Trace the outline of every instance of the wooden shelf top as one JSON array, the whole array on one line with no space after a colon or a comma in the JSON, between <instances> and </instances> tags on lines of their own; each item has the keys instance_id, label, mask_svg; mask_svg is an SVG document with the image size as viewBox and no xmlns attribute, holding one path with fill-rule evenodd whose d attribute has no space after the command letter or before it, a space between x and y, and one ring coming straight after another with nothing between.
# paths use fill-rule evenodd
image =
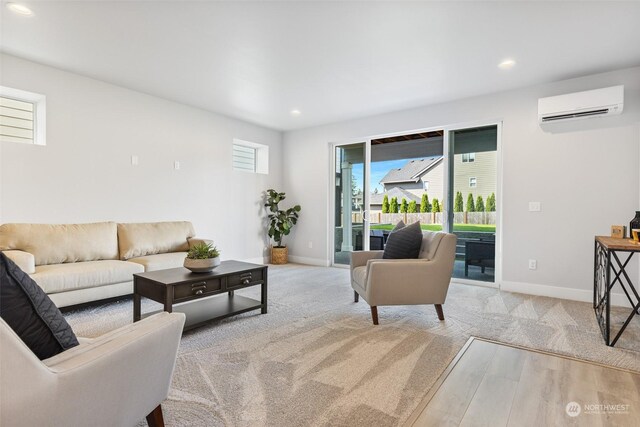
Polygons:
<instances>
[{"instance_id":1,"label":"wooden shelf top","mask_svg":"<svg viewBox=\"0 0 640 427\"><path fill-rule=\"evenodd\" d=\"M635 251L640 252L640 243L636 242L629 238L615 238L607 236L595 236L596 241L606 248L612 250L616 250Z\"/></svg>"}]
</instances>

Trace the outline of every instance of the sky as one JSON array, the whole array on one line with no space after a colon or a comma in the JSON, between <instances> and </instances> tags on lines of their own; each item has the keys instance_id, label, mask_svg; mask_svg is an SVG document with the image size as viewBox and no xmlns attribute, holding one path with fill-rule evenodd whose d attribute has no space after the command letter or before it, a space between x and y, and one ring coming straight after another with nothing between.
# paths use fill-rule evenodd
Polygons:
<instances>
[{"instance_id":1,"label":"sky","mask_svg":"<svg viewBox=\"0 0 640 427\"><path fill-rule=\"evenodd\" d=\"M383 192L383 186L379 182L388 172L390 170L396 168L400 168L413 159L399 159L401 160L396 160L377 162L371 163L370 182L370 191L373 193L377 187L379 193ZM356 186L359 190L363 191L363 164L354 164L352 170L353 178L355 178Z\"/></svg>"}]
</instances>

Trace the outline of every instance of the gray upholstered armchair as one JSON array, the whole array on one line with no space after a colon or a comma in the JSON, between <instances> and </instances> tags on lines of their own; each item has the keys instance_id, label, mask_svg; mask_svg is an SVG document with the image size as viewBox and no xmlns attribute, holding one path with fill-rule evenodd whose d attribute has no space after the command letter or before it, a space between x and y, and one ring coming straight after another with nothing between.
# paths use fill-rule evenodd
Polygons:
<instances>
[{"instance_id":1,"label":"gray upholstered armchair","mask_svg":"<svg viewBox=\"0 0 640 427\"><path fill-rule=\"evenodd\" d=\"M0 318L0 346L2 350L0 361L0 426L133 426L146 416L149 426L163 426L161 403L167 397L185 318L181 313L161 313L92 339L79 339L81 344L41 362L36 356L4 321Z\"/></svg>"},{"instance_id":2,"label":"gray upholstered armchair","mask_svg":"<svg viewBox=\"0 0 640 427\"><path fill-rule=\"evenodd\" d=\"M457 237L453 234L427 231L423 233L423 238L419 259L382 259L383 251L360 251L352 252L351 261L351 283L354 290L355 303L359 301L359 295L370 305L374 325L378 325L378 317L377 306L382 305L401 305L434 304L440 320L444 320L442 305L445 301L454 265Z\"/></svg>"}]
</instances>

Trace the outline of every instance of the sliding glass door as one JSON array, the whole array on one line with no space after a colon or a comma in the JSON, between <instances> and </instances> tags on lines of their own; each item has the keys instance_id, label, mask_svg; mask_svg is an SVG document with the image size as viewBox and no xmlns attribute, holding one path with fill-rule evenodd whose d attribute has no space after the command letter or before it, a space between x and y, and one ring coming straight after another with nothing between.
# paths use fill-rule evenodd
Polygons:
<instances>
[{"instance_id":1,"label":"sliding glass door","mask_svg":"<svg viewBox=\"0 0 640 427\"><path fill-rule=\"evenodd\" d=\"M496 250L496 222L498 157L497 152L497 125L453 130L449 131L449 177L450 187L448 204L453 208L448 211L448 231L457 235L458 239L453 277L486 282L495 282Z\"/></svg>"},{"instance_id":2,"label":"sliding glass door","mask_svg":"<svg viewBox=\"0 0 640 427\"><path fill-rule=\"evenodd\" d=\"M355 250L369 250L368 240L363 237L368 234L368 225L366 221L365 203L369 203L366 196L368 190L365 180L367 142L336 146L334 153L334 242L333 252L334 264L343 265L350 265L350 253Z\"/></svg>"}]
</instances>

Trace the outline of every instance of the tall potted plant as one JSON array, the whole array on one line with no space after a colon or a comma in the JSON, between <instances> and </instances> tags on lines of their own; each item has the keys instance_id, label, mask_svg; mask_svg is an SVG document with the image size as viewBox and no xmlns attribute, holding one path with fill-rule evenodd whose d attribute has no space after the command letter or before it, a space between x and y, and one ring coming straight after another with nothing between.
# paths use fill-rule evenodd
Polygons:
<instances>
[{"instance_id":1,"label":"tall potted plant","mask_svg":"<svg viewBox=\"0 0 640 427\"><path fill-rule=\"evenodd\" d=\"M284 236L289 235L298 218L301 207L297 205L283 211L279 208L278 204L286 198L285 193L270 189L266 191L266 200L265 207L267 207L269 212L268 214L269 222L268 234L275 242L271 249L271 260L272 264L286 264L288 261L288 249L282 242Z\"/></svg>"}]
</instances>

